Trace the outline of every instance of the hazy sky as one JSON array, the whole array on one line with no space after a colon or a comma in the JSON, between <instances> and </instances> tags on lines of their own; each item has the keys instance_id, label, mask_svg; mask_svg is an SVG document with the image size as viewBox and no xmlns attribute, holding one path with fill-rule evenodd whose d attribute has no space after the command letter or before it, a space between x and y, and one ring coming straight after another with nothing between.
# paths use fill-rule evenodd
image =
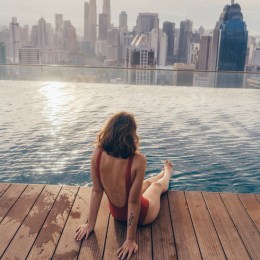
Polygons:
<instances>
[{"instance_id":1,"label":"hazy sky","mask_svg":"<svg viewBox=\"0 0 260 260\"><path fill-rule=\"evenodd\" d=\"M171 21L176 23L176 27L179 27L180 21L187 18L193 20L193 28L197 28L201 25L207 29L214 28L216 22L219 18L225 4L229 4L232 1L226 0L153 0L111 0L112 23L118 27L118 16L121 11L126 11L128 15L128 23L131 27L135 24L137 16L139 12L155 12L159 13L160 27L165 20ZM16 16L21 25L30 24L28 25L36 24L41 16L45 18L47 22L51 22L54 26L54 14L59 13L63 14L65 20L71 20L72 24L76 27L78 33L82 35L83 29L83 24L84 0L0 0L0 26L9 24L11 17ZM238 2L241 6L250 35L260 35L260 0L239 0ZM97 10L99 14L102 10L102 6L103 0L97 0Z\"/></svg>"}]
</instances>

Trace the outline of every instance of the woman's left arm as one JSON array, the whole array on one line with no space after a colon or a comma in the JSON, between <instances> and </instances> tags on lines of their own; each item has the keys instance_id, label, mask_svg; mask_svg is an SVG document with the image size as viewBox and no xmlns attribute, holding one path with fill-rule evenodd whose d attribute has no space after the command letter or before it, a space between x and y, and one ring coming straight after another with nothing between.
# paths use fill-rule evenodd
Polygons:
<instances>
[{"instance_id":1,"label":"woman's left arm","mask_svg":"<svg viewBox=\"0 0 260 260\"><path fill-rule=\"evenodd\" d=\"M127 235L126 240L122 246L118 250L118 255L120 259L124 259L127 255L129 260L132 254L132 253L136 253L138 250L138 246L136 242L136 232L140 211L140 200L143 182L145 172L146 168L146 159L143 155L139 155L138 162L138 164L133 181L130 192L128 202L128 208L127 231Z\"/></svg>"},{"instance_id":2,"label":"woman's left arm","mask_svg":"<svg viewBox=\"0 0 260 260\"><path fill-rule=\"evenodd\" d=\"M96 148L93 152L91 160L91 175L93 183L92 193L91 196L89 210L89 214L88 219L86 224L82 224L76 231L75 239L77 240L81 240L85 235L86 240L87 239L92 231L93 231L95 226L98 213L104 190L103 189L99 182L98 178L97 177L97 169L95 159L97 154L97 150Z\"/></svg>"}]
</instances>

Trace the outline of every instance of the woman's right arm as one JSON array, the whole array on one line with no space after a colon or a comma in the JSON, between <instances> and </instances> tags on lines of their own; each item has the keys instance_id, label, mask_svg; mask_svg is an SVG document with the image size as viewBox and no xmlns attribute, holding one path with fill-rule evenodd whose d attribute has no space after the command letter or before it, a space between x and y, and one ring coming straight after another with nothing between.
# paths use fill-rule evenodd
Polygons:
<instances>
[{"instance_id":1,"label":"woman's right arm","mask_svg":"<svg viewBox=\"0 0 260 260\"><path fill-rule=\"evenodd\" d=\"M77 240L81 240L85 235L86 240L87 239L92 231L93 231L95 226L98 213L104 190L103 189L97 177L97 172L96 161L98 150L99 149L95 149L93 152L91 160L91 175L93 183L92 193L91 196L89 210L89 214L88 218L87 223L80 226L76 231L75 239Z\"/></svg>"}]
</instances>

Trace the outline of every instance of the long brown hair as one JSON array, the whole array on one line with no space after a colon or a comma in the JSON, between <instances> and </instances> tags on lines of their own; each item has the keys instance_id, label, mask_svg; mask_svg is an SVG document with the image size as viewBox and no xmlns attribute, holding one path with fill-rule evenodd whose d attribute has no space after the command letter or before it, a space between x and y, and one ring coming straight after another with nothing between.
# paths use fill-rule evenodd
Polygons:
<instances>
[{"instance_id":1,"label":"long brown hair","mask_svg":"<svg viewBox=\"0 0 260 260\"><path fill-rule=\"evenodd\" d=\"M120 112L111 116L106 123L97 136L96 145L100 148L105 151L110 155L114 157L118 157L125 158L132 157L139 148L139 139L136 133L137 126L134 118L133 114L126 112Z\"/></svg>"}]
</instances>

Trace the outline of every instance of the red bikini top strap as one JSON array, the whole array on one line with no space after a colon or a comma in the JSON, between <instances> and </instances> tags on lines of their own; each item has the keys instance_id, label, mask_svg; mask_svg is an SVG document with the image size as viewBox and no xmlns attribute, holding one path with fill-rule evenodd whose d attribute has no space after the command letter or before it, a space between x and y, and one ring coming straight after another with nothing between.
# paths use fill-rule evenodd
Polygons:
<instances>
[{"instance_id":1,"label":"red bikini top strap","mask_svg":"<svg viewBox=\"0 0 260 260\"><path fill-rule=\"evenodd\" d=\"M100 163L103 150L101 149L100 149L97 160L97 177L102 188L103 188L102 181L101 183L100 170Z\"/></svg>"},{"instance_id":2,"label":"red bikini top strap","mask_svg":"<svg viewBox=\"0 0 260 260\"><path fill-rule=\"evenodd\" d=\"M126 173L126 181L125 186L126 184L126 188L127 198L129 195L132 184L131 177L131 170L133 159L133 157L131 157L128 159L128 163Z\"/></svg>"}]
</instances>

